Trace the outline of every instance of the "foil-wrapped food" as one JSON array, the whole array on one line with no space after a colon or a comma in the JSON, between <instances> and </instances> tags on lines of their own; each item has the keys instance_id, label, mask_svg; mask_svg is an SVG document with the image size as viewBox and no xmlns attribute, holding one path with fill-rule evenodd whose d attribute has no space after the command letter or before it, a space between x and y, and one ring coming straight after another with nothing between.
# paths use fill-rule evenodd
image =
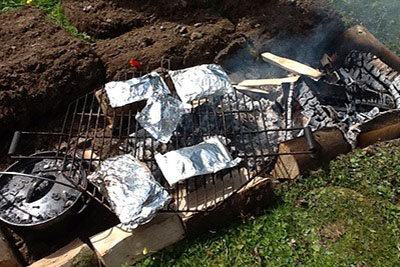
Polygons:
<instances>
[{"instance_id":1,"label":"foil-wrapped food","mask_svg":"<svg viewBox=\"0 0 400 267\"><path fill-rule=\"evenodd\" d=\"M105 85L105 90L109 100L111 107L115 108L120 107L136 102L149 99L155 95L159 94L166 95L170 93L169 89L163 79L157 72L152 72L148 74L138 78L133 78L129 80L125 81L114 81L110 82Z\"/></svg>"},{"instance_id":2,"label":"foil-wrapped food","mask_svg":"<svg viewBox=\"0 0 400 267\"><path fill-rule=\"evenodd\" d=\"M163 155L159 154L155 155L156 161L168 183L172 185L182 180L195 176L213 173L215 173L221 170L237 166L241 160L240 158L233 159L231 155L219 137L214 136L197 145L192 146L169 152Z\"/></svg>"},{"instance_id":3,"label":"foil-wrapped food","mask_svg":"<svg viewBox=\"0 0 400 267\"><path fill-rule=\"evenodd\" d=\"M214 96L223 95L227 93L232 93L234 89L226 72L220 66L213 64L206 64L185 69L173 71L169 71L169 74L174 84L177 93L181 100L186 103L209 96L214 95Z\"/></svg>"},{"instance_id":4,"label":"foil-wrapped food","mask_svg":"<svg viewBox=\"0 0 400 267\"><path fill-rule=\"evenodd\" d=\"M177 99L171 96L165 95L160 95L152 97L148 100L146 105L142 111L136 115L136 119L143 128L152 135L152 137L159 141L163 143L168 143L173 134L177 127L180 121L182 116L186 113L186 109L184 103Z\"/></svg>"},{"instance_id":5,"label":"foil-wrapped food","mask_svg":"<svg viewBox=\"0 0 400 267\"><path fill-rule=\"evenodd\" d=\"M126 154L108 159L104 161L99 169L88 177L89 180L99 187L102 192L107 196L112 208L119 219L123 227L128 230L132 230L143 224L147 223L153 218L157 211L163 208L168 202L170 198L168 193L154 178L151 172L146 165L138 160L130 154Z\"/></svg>"}]
</instances>

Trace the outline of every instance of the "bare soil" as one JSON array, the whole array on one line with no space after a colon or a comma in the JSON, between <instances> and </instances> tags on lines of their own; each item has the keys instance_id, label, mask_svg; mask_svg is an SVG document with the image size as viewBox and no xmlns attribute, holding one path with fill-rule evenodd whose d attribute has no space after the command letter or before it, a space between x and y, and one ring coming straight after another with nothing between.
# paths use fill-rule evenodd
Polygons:
<instances>
[{"instance_id":1,"label":"bare soil","mask_svg":"<svg viewBox=\"0 0 400 267\"><path fill-rule=\"evenodd\" d=\"M242 46L249 38L264 36L267 40L281 33L293 34L306 33L326 17L326 11L322 8L320 2L318 8L312 0L302 1L286 1L282 0L254 1L227 0L221 1L206 1L202 0L184 1L149 0L145 1L65 0L62 5L70 21L81 31L98 38L95 49L98 54L105 63L107 70L107 80L114 80L123 79L126 72L132 70L128 60L133 59L140 61L148 71L159 67L162 57L170 60L172 69L181 68L204 63L219 62L223 60Z\"/></svg>"},{"instance_id":2,"label":"bare soil","mask_svg":"<svg viewBox=\"0 0 400 267\"><path fill-rule=\"evenodd\" d=\"M324 243L325 243L328 241L335 242L339 240L341 236L343 236L345 232L345 225L343 221L337 221L323 227L320 231L320 236L321 236Z\"/></svg>"},{"instance_id":3,"label":"bare soil","mask_svg":"<svg viewBox=\"0 0 400 267\"><path fill-rule=\"evenodd\" d=\"M67 32L46 19L45 15L37 9L31 7L0 14L0 41L2 45L0 52L0 134L10 134L12 130L18 127L25 127L47 113L53 113L58 111L70 101L100 85L104 80L104 66L100 59L89 45L71 36Z\"/></svg>"},{"instance_id":4,"label":"bare soil","mask_svg":"<svg viewBox=\"0 0 400 267\"><path fill-rule=\"evenodd\" d=\"M191 1L141 0L135 1L121 0L65 0L62 5L69 20L80 30L98 38L95 43L89 44L75 38L46 18L42 12L32 7L28 7L0 14L0 39L2 46L0 53L0 134L9 138L15 129L26 129L31 125L41 125L48 116L57 115L72 100L101 85L106 81L124 79L127 72L132 71L129 59L139 60L147 71L159 67L162 58L168 59L173 69L214 62L220 63L245 46L254 39L268 40L280 34L305 34L328 17L319 0L317 8L312 0L300 1L277 0L261 1L251 1L229 0L217 1L195 0Z\"/></svg>"}]
</instances>

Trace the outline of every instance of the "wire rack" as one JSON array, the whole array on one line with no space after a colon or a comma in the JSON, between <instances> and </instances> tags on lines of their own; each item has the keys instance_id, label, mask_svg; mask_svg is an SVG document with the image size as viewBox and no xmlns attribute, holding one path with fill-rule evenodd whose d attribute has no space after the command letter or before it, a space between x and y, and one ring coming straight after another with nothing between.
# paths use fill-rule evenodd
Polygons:
<instances>
[{"instance_id":1,"label":"wire rack","mask_svg":"<svg viewBox=\"0 0 400 267\"><path fill-rule=\"evenodd\" d=\"M122 154L131 153L150 168L158 182L167 189L172 197L172 201L164 210L170 212L194 212L208 210L214 208L242 188L257 176L262 175L268 175L272 170L277 154L269 140L270 132L293 131L302 129L283 129L269 128L268 120L262 113L260 100L247 97L238 92L220 97L212 97L194 101L192 111L183 118L171 141L167 144L161 144L152 138L138 123L135 119L136 112L140 108L140 104L118 109L111 109L102 99L103 90L98 90L81 97L69 105L60 132L18 132L18 134L45 135L57 139L55 157L63 161L63 167L68 163L77 166L89 174L99 167L105 159ZM219 135L226 143L228 149L234 157L242 157L242 163L236 168L221 171L215 174L199 176L190 178L171 186L165 180L154 159L155 154L168 152L200 143L204 138ZM96 187L87 182L88 186L80 185L80 189L100 203L111 210L106 198L100 193ZM296 153L309 154L309 150ZM67 167L64 172L69 173Z\"/></svg>"}]
</instances>

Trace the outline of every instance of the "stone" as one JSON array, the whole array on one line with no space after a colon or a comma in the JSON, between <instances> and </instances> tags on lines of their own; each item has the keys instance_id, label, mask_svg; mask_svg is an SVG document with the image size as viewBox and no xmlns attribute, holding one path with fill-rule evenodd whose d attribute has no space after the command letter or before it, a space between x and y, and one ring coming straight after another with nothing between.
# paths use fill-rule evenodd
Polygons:
<instances>
[{"instance_id":1,"label":"stone","mask_svg":"<svg viewBox=\"0 0 400 267\"><path fill-rule=\"evenodd\" d=\"M87 138L79 137L76 144L77 148L82 149L86 149L90 147L92 143L92 138Z\"/></svg>"},{"instance_id":2,"label":"stone","mask_svg":"<svg viewBox=\"0 0 400 267\"><path fill-rule=\"evenodd\" d=\"M143 48L153 45L155 43L154 40L153 40L150 38L144 38L142 41L141 45L139 46L142 48Z\"/></svg>"},{"instance_id":3,"label":"stone","mask_svg":"<svg viewBox=\"0 0 400 267\"><path fill-rule=\"evenodd\" d=\"M193 40L199 39L203 37L203 34L200 32L194 32L190 35L190 39Z\"/></svg>"},{"instance_id":4,"label":"stone","mask_svg":"<svg viewBox=\"0 0 400 267\"><path fill-rule=\"evenodd\" d=\"M186 26L182 26L181 28L180 26L179 32L180 34L184 34L188 33L188 30Z\"/></svg>"},{"instance_id":5,"label":"stone","mask_svg":"<svg viewBox=\"0 0 400 267\"><path fill-rule=\"evenodd\" d=\"M84 12L90 12L93 8L94 7L90 5L85 7L82 9Z\"/></svg>"}]
</instances>

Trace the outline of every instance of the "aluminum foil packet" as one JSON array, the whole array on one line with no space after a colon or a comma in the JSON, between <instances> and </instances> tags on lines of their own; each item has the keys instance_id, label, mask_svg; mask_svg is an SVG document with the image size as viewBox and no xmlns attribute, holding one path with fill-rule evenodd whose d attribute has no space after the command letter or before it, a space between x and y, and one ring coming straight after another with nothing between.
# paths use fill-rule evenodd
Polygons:
<instances>
[{"instance_id":1,"label":"aluminum foil packet","mask_svg":"<svg viewBox=\"0 0 400 267\"><path fill-rule=\"evenodd\" d=\"M136 119L143 128L152 135L152 137L159 141L163 143L168 143L173 134L177 127L183 115L185 114L188 107L183 103L179 100L171 96L165 95L159 95L153 97L148 100L146 105L141 112L136 115Z\"/></svg>"},{"instance_id":2,"label":"aluminum foil packet","mask_svg":"<svg viewBox=\"0 0 400 267\"><path fill-rule=\"evenodd\" d=\"M133 78L129 80L125 81L114 81L110 82L105 85L105 90L107 94L111 107L115 108L120 107L136 102L149 99L156 94L166 95L170 93L169 89L163 79L157 72L153 72L138 78Z\"/></svg>"},{"instance_id":3,"label":"aluminum foil packet","mask_svg":"<svg viewBox=\"0 0 400 267\"><path fill-rule=\"evenodd\" d=\"M169 74L174 84L177 93L181 100L186 103L212 95L223 95L228 93L232 93L234 89L226 72L220 66L213 64L206 64L185 69L173 71L169 71Z\"/></svg>"},{"instance_id":4,"label":"aluminum foil packet","mask_svg":"<svg viewBox=\"0 0 400 267\"><path fill-rule=\"evenodd\" d=\"M154 178L151 172L146 165L138 160L130 154L127 154L107 159L102 164L99 170L90 175L88 179L100 188L106 195L115 213L118 217L123 227L127 230L131 230L136 228L140 225L149 222L155 216L156 212L164 207L170 199L168 193Z\"/></svg>"},{"instance_id":5,"label":"aluminum foil packet","mask_svg":"<svg viewBox=\"0 0 400 267\"><path fill-rule=\"evenodd\" d=\"M172 185L178 182L194 176L215 173L221 170L237 166L241 160L240 158L233 159L231 155L219 137L214 136L197 145L192 146L169 152L163 155L159 154L155 155L156 161L168 183Z\"/></svg>"}]
</instances>

